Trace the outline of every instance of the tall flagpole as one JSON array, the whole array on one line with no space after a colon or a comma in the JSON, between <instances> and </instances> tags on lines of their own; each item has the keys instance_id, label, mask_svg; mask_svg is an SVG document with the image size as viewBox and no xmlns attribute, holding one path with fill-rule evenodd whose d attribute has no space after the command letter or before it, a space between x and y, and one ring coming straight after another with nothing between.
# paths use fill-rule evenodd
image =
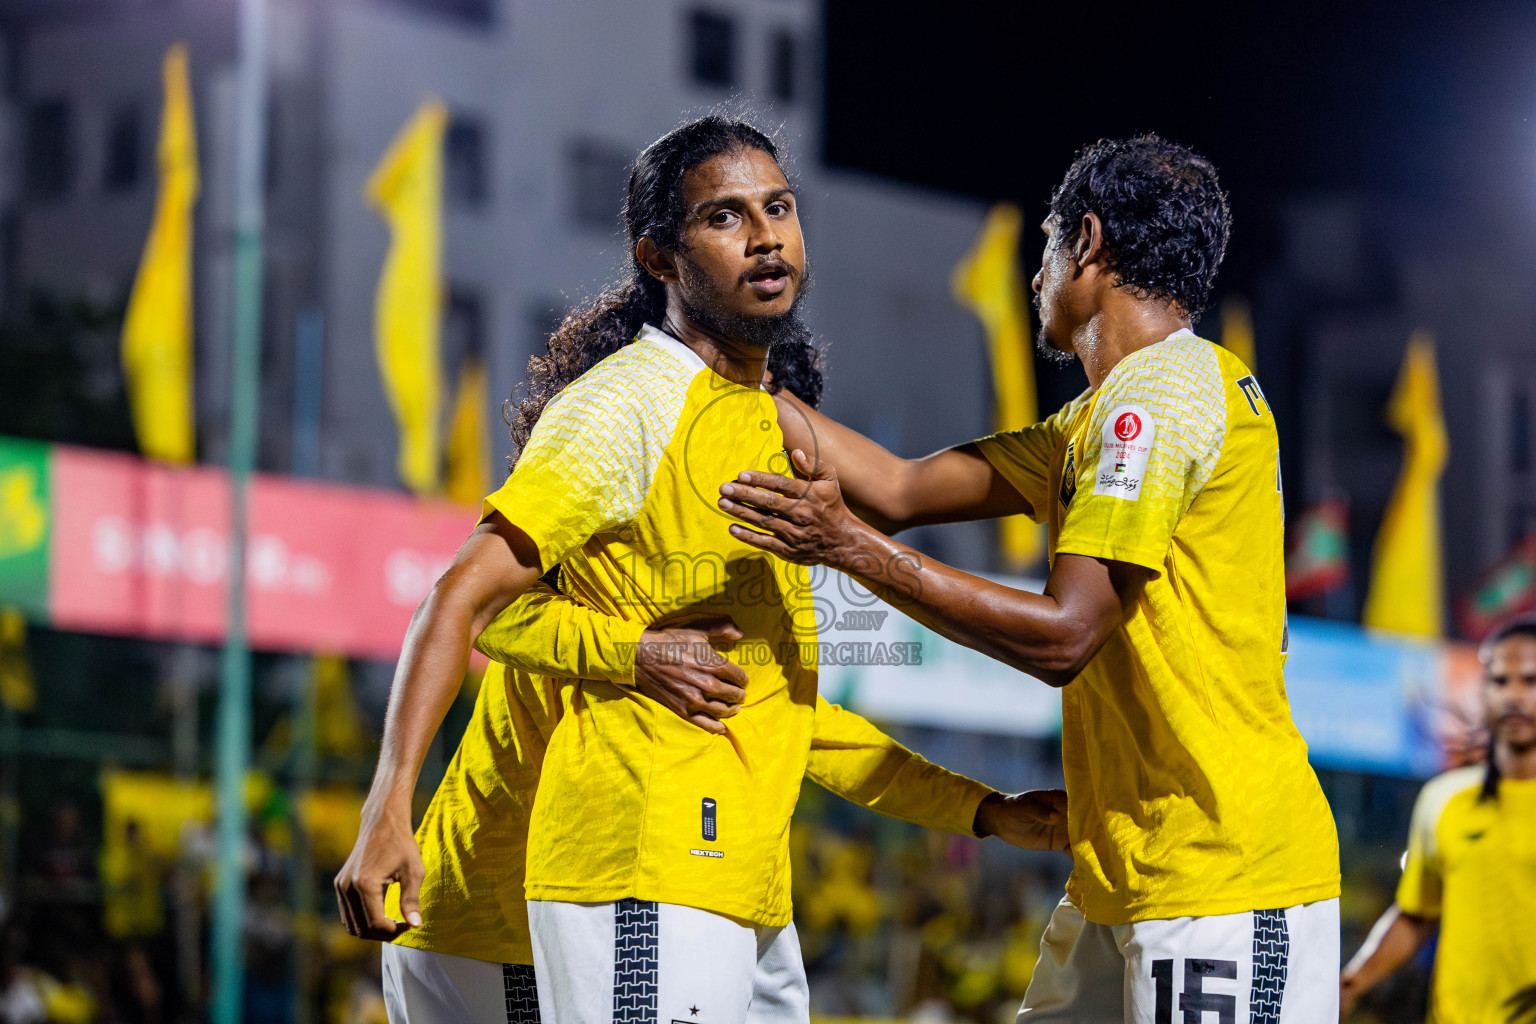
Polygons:
<instances>
[{"instance_id":1,"label":"tall flagpole","mask_svg":"<svg viewBox=\"0 0 1536 1024\"><path fill-rule=\"evenodd\" d=\"M251 756L251 659L247 641L245 594L245 558L248 527L247 486L255 456L261 326L264 154L268 84L266 0L241 0L235 181L234 285L229 442L231 514L227 639L223 650L217 736L218 866L211 928L212 1024L241 1024L244 976L242 936L246 892L242 854L246 827L243 787Z\"/></svg>"}]
</instances>

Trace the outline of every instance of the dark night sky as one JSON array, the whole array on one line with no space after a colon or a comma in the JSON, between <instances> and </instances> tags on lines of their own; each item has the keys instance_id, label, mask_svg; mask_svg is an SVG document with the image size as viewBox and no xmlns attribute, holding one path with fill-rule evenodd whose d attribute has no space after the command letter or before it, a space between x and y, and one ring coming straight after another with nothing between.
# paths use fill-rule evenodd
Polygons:
<instances>
[{"instance_id":1,"label":"dark night sky","mask_svg":"<svg viewBox=\"0 0 1536 1024\"><path fill-rule=\"evenodd\" d=\"M1465 211L1470 221L1536 229L1536 4L1459 4L1418 0L1158 5L1052 4L982 0L952 4L827 0L825 155L830 163L989 200L1016 199L1030 217L1043 215L1046 198L1079 146L1096 138L1152 130L1201 150L1217 164L1234 210L1234 235L1216 291L1252 293L1257 280L1277 263L1279 211L1286 196L1309 192L1349 192L1424 209ZM1075 392L1082 382L1042 368L1041 397L1048 409ZM1039 257L1025 239L1026 267Z\"/></svg>"},{"instance_id":2,"label":"dark night sky","mask_svg":"<svg viewBox=\"0 0 1536 1024\"><path fill-rule=\"evenodd\" d=\"M1300 190L1351 190L1453 206L1498 196L1536 196L1536 83L1536 5L1296 0L1289 4L1134 5L973 2L950 4L827 0L827 156L830 162L987 199L1012 198L1038 214L1076 147L1095 138L1151 130L1196 147L1215 161L1232 196L1236 231L1226 273L1244 279L1270 262L1274 213L1279 197Z\"/></svg>"}]
</instances>

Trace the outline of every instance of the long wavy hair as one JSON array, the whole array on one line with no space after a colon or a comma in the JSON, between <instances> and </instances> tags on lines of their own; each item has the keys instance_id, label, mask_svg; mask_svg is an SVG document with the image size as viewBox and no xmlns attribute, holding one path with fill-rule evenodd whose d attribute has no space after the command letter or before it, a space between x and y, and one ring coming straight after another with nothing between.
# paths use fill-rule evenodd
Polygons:
<instances>
[{"instance_id":1,"label":"long wavy hair","mask_svg":"<svg viewBox=\"0 0 1536 1024\"><path fill-rule=\"evenodd\" d=\"M1486 637L1480 646L1480 657L1485 665L1498 645L1513 636L1523 636L1536 639L1536 617L1524 616L1507 622ZM1483 786L1478 801L1497 800L1501 776L1495 758L1496 737L1492 722L1490 723L1488 745Z\"/></svg>"},{"instance_id":2,"label":"long wavy hair","mask_svg":"<svg viewBox=\"0 0 1536 1024\"><path fill-rule=\"evenodd\" d=\"M568 313L547 341L545 353L530 357L526 378L503 408L516 450L510 461L514 464L546 405L565 387L609 355L632 342L643 323L661 324L668 304L664 285L645 270L634 253L639 239L649 236L663 251L684 251L681 233L686 212L681 181L689 171L713 157L743 149L757 149L779 161L778 148L769 135L744 120L713 114L687 122L655 141L640 154L630 172L623 215L628 250L624 280ZM786 388L813 407L819 404L823 388L822 361L809 333L776 341L769 351L770 390Z\"/></svg>"}]
</instances>

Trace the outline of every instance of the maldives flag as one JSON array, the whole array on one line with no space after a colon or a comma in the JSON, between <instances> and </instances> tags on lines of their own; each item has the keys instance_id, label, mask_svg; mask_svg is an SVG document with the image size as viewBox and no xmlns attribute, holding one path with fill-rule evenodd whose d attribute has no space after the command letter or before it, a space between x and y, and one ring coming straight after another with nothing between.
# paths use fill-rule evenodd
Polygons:
<instances>
[{"instance_id":1,"label":"maldives flag","mask_svg":"<svg viewBox=\"0 0 1536 1024\"><path fill-rule=\"evenodd\" d=\"M1463 597L1457 608L1458 623L1465 635L1474 640L1480 640L1505 620L1536 608L1536 532L1529 534L1486 574L1470 595Z\"/></svg>"},{"instance_id":2,"label":"maldives flag","mask_svg":"<svg viewBox=\"0 0 1536 1024\"><path fill-rule=\"evenodd\" d=\"M1347 504L1340 498L1327 498L1305 512L1291 532L1292 542L1286 558L1286 595L1288 600L1297 600L1328 592L1345 582L1349 576L1347 529Z\"/></svg>"}]
</instances>

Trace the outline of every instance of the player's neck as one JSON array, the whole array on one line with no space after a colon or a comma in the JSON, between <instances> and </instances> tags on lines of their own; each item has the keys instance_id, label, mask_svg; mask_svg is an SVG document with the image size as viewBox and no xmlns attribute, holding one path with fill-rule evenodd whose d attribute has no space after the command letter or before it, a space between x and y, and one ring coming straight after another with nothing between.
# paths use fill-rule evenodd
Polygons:
<instances>
[{"instance_id":1,"label":"player's neck","mask_svg":"<svg viewBox=\"0 0 1536 1024\"><path fill-rule=\"evenodd\" d=\"M1507 779L1518 780L1536 779L1536 747L1529 747L1523 750L1518 750L1508 743L1498 741L1494 748L1493 754L1500 776Z\"/></svg>"},{"instance_id":2,"label":"player's neck","mask_svg":"<svg viewBox=\"0 0 1536 1024\"><path fill-rule=\"evenodd\" d=\"M670 304L661 328L695 352L715 373L745 387L758 389L765 379L768 349L707 330L688 317L682 310Z\"/></svg>"},{"instance_id":3,"label":"player's neck","mask_svg":"<svg viewBox=\"0 0 1536 1024\"><path fill-rule=\"evenodd\" d=\"M1191 328L1190 320L1165 303L1134 298L1117 291L1111 301L1107 302L1073 334L1073 347L1082 363L1092 388L1097 388L1121 360L1134 352L1163 340L1177 331Z\"/></svg>"}]
</instances>

